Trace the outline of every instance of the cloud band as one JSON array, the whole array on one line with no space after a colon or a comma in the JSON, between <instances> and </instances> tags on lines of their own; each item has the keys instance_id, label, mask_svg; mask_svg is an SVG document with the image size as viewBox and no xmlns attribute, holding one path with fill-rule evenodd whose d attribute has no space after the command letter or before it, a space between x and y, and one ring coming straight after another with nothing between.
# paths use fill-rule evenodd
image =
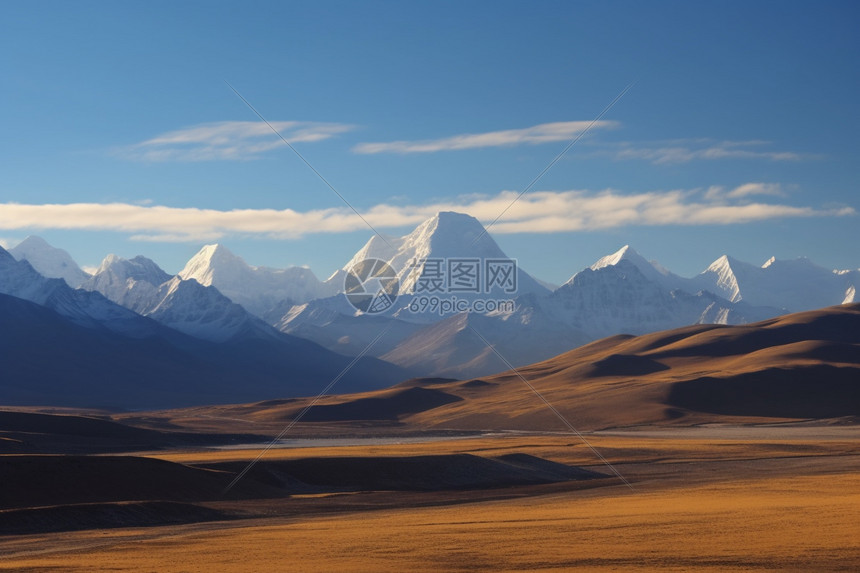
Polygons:
<instances>
[{"instance_id":1,"label":"cloud band","mask_svg":"<svg viewBox=\"0 0 860 573\"><path fill-rule=\"evenodd\" d=\"M680 190L627 193L611 190L535 191L524 196L493 227L493 233L542 233L599 230L634 225L720 225L739 224L778 218L853 215L856 211L850 207L827 209L754 201L749 198L757 188L761 194L773 195L775 186L757 183L718 192L714 186L704 190ZM367 229L363 220L349 210L337 208L305 211L265 209L245 209L223 210L116 203L30 204L0 203L0 230L51 229L127 232L133 240L174 242L214 240L227 235L255 235L268 238L287 239L322 233L343 233ZM465 211L483 221L491 221L517 196L515 191L505 191L493 196L466 197L423 205L400 205L380 204L361 212L364 218L378 230L414 226L439 211Z\"/></svg>"}]
</instances>

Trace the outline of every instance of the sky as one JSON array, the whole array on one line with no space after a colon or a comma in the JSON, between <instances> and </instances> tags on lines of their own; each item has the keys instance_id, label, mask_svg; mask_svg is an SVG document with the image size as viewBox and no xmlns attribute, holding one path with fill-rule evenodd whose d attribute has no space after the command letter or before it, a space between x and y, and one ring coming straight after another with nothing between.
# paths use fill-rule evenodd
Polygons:
<instances>
[{"instance_id":1,"label":"sky","mask_svg":"<svg viewBox=\"0 0 860 573\"><path fill-rule=\"evenodd\" d=\"M36 2L4 3L0 20L0 127L0 245L9 247L33 233L70 252L80 265L93 268L108 254L149 256L173 274L204 244L220 242L255 266L307 265L323 278L346 263L375 230L399 237L439 210L467 211L488 226L503 250L537 278L557 283L626 244L677 273L691 277L724 253L754 263L805 256L827 268L859 268L860 152L860 6L855 2L444 2Z\"/></svg>"}]
</instances>

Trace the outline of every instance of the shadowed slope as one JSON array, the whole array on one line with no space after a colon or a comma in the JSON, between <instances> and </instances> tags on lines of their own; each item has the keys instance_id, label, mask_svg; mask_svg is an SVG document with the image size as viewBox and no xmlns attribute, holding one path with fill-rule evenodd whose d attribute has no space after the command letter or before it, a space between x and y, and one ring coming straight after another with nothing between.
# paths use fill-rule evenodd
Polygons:
<instances>
[{"instance_id":1,"label":"shadowed slope","mask_svg":"<svg viewBox=\"0 0 860 573\"><path fill-rule=\"evenodd\" d=\"M249 475L262 482L279 483L290 490L323 492L340 491L368 491L387 490L430 491L491 488L554 483L562 481L603 478L605 475L523 454L514 454L497 458L489 458L468 454L368 457L327 457L261 462ZM245 462L226 462L206 466L223 471L242 471Z\"/></svg>"},{"instance_id":2,"label":"shadowed slope","mask_svg":"<svg viewBox=\"0 0 860 573\"><path fill-rule=\"evenodd\" d=\"M17 411L0 411L0 454L13 453L49 454L53 453L76 454L156 450L178 446L201 446L226 443L254 441L263 438L250 434L228 434L216 433L204 434L181 432L163 431L136 427L120 423L101 417L61 414L51 414Z\"/></svg>"},{"instance_id":3,"label":"shadowed slope","mask_svg":"<svg viewBox=\"0 0 860 573\"><path fill-rule=\"evenodd\" d=\"M327 350L311 342L276 332L271 336L245 336L221 343L198 340L139 317L141 321L153 324L154 336L131 337L74 323L56 312L27 300L0 294L0 362L3 368L0 378L0 396L4 405L29 405L119 409L163 408L197 404L227 403L290 396L313 396L350 364L351 358ZM383 388L407 378L408 373L397 367L374 358L362 357L343 377L335 390L345 392Z\"/></svg>"}]
</instances>

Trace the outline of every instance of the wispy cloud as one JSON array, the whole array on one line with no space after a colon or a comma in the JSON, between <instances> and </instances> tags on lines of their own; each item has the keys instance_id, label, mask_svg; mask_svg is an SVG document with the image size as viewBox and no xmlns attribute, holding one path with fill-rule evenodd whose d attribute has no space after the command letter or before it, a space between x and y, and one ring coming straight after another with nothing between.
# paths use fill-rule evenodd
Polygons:
<instances>
[{"instance_id":1,"label":"wispy cloud","mask_svg":"<svg viewBox=\"0 0 860 573\"><path fill-rule=\"evenodd\" d=\"M493 233L545 233L605 229L628 226L713 225L740 224L779 218L846 216L855 214L853 207L819 208L749 200L753 186L766 190L768 184L752 183L716 195L711 191L716 188L626 193L611 189L602 190L536 191L525 196L493 226ZM343 233L367 229L365 222L353 212L341 208L305 211L262 209L222 210L139 205L123 203L30 204L0 203L0 230L51 229L106 230L128 233L133 240L171 242L216 240L228 234L286 239L321 233ZM361 212L363 217L378 230L415 226L438 211L457 211L469 213L483 221L491 221L518 193L514 191L505 191L492 196L469 196L422 205L400 205L380 204Z\"/></svg>"},{"instance_id":2,"label":"wispy cloud","mask_svg":"<svg viewBox=\"0 0 860 573\"><path fill-rule=\"evenodd\" d=\"M728 199L736 199L759 195L783 197L786 195L780 184L776 183L747 183L734 188L727 188L723 186L711 186L705 192L705 199L712 201L720 201Z\"/></svg>"},{"instance_id":3,"label":"wispy cloud","mask_svg":"<svg viewBox=\"0 0 860 573\"><path fill-rule=\"evenodd\" d=\"M257 158L263 153L284 144L265 123L250 121L225 121L197 125L165 133L139 143L118 149L116 154L129 159L153 162L180 161L185 162L224 160L245 160ZM347 124L291 121L271 121L271 125L292 143L321 141L351 130L355 127Z\"/></svg>"},{"instance_id":4,"label":"wispy cloud","mask_svg":"<svg viewBox=\"0 0 860 573\"><path fill-rule=\"evenodd\" d=\"M685 163L697 160L743 159L759 159L771 161L798 161L815 158L814 155L766 149L769 142L757 140L747 141L717 141L705 139L693 139L667 142L645 143L626 142L608 146L609 150L598 152L603 155L608 155L617 160L645 160L657 164L670 164Z\"/></svg>"},{"instance_id":5,"label":"wispy cloud","mask_svg":"<svg viewBox=\"0 0 860 573\"><path fill-rule=\"evenodd\" d=\"M748 183L737 187L728 192L727 195L730 198L746 197L752 195L784 196L785 194L779 184L771 183Z\"/></svg>"},{"instance_id":6,"label":"wispy cloud","mask_svg":"<svg viewBox=\"0 0 860 573\"><path fill-rule=\"evenodd\" d=\"M410 153L424 153L492 147L504 147L528 144L532 145L569 140L586 130L592 121L568 121L542 124L526 128L458 135L433 140L399 141L371 143L361 143L353 147L354 152L362 154L395 153L405 154ZM596 121L590 130L616 128L619 123L612 121Z\"/></svg>"}]
</instances>

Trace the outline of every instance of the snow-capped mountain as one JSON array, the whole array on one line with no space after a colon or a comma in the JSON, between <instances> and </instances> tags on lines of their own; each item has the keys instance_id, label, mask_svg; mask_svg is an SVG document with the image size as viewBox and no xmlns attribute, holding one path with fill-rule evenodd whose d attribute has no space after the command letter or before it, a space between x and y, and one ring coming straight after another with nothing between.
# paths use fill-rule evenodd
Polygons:
<instances>
[{"instance_id":1,"label":"snow-capped mountain","mask_svg":"<svg viewBox=\"0 0 860 573\"><path fill-rule=\"evenodd\" d=\"M0 293L27 300L50 309L79 326L111 331L134 337L142 337L153 336L159 332L159 324L112 302L99 293L95 293L69 287L64 280L56 278L47 278L38 273L27 260L18 261L8 252L0 247Z\"/></svg>"},{"instance_id":2,"label":"snow-capped mountain","mask_svg":"<svg viewBox=\"0 0 860 573\"><path fill-rule=\"evenodd\" d=\"M49 278L62 278L70 287L77 288L90 276L75 263L67 251L52 246L43 239L37 236L29 236L20 243L7 251L17 260L27 260L31 266L43 276Z\"/></svg>"},{"instance_id":3,"label":"snow-capped mountain","mask_svg":"<svg viewBox=\"0 0 860 573\"><path fill-rule=\"evenodd\" d=\"M183 280L179 276L171 277L152 261L141 256L128 260L109 254L94 275L83 284L84 289L98 291L114 302L171 328L200 339L221 342L243 335L275 336L274 329L219 292L215 287L201 285L195 279Z\"/></svg>"},{"instance_id":4,"label":"snow-capped mountain","mask_svg":"<svg viewBox=\"0 0 860 573\"><path fill-rule=\"evenodd\" d=\"M290 267L283 269L275 269L267 267L256 267L249 265L221 244L205 245L195 256L191 258L178 275L182 279L193 279L204 286L214 286L223 294L253 314L270 322L276 321L293 305L335 294L337 290L332 286L321 282L310 269L303 267Z\"/></svg>"},{"instance_id":5,"label":"snow-capped mountain","mask_svg":"<svg viewBox=\"0 0 860 573\"><path fill-rule=\"evenodd\" d=\"M435 323L447 317L434 312L416 312L409 308L411 300L419 294L418 281L426 277L427 268L422 266L422 262L431 259L446 261L454 259L489 260L510 260L476 218L465 214L452 212L440 212L425 221L409 234L401 237L373 235L368 241L345 265L325 281L333 289L342 291L346 274L357 264L367 259L374 258L386 261L398 276L399 294L394 307L384 314L373 316L361 315L341 294L295 306L274 323L279 330L306 337L332 349L343 352L361 352L369 341L387 324L387 334L370 349L371 355L378 356L393 350L393 346L420 329L422 325ZM547 295L551 292L517 265L517 292L502 295L507 299L523 294ZM457 299L480 298L503 298L497 289L489 293L456 293ZM445 298L449 293L441 292L434 295Z\"/></svg>"},{"instance_id":6,"label":"snow-capped mountain","mask_svg":"<svg viewBox=\"0 0 860 573\"><path fill-rule=\"evenodd\" d=\"M860 270L830 270L819 266L804 257L792 260L778 260L772 257L760 267L725 255L721 256L696 277L686 278L672 273L654 261L647 261L628 245L616 252L600 259L589 269L594 270L616 265L622 261L629 261L648 279L669 289L681 289L693 294L702 290L711 292L731 302L744 302L753 306L763 306L780 309L784 312L797 312L825 307L830 305L854 302L857 285L860 285Z\"/></svg>"},{"instance_id":7,"label":"snow-capped mountain","mask_svg":"<svg viewBox=\"0 0 860 573\"><path fill-rule=\"evenodd\" d=\"M160 268L155 262L142 256L138 256L129 260L110 254L103 261L94 274L81 285L83 289L99 292L114 302L141 314L153 306L160 285L170 280L171 276Z\"/></svg>"},{"instance_id":8,"label":"snow-capped mountain","mask_svg":"<svg viewBox=\"0 0 860 573\"><path fill-rule=\"evenodd\" d=\"M754 308L733 303L707 291L690 292L682 289L667 289L659 277L652 278L645 275L635 263L622 259L615 264L584 269L540 304L565 323L581 328L595 338L621 333L639 334L699 323L739 324L768 318L780 312L774 308Z\"/></svg>"},{"instance_id":9,"label":"snow-capped mountain","mask_svg":"<svg viewBox=\"0 0 860 573\"><path fill-rule=\"evenodd\" d=\"M684 288L686 279L674 274L655 261L648 261L629 245L626 245L614 253L601 258L589 267L593 272L604 268L614 266L623 261L630 263L634 266L648 279L668 289ZM573 275L567 282L572 282L577 275Z\"/></svg>"},{"instance_id":10,"label":"snow-capped mountain","mask_svg":"<svg viewBox=\"0 0 860 573\"><path fill-rule=\"evenodd\" d=\"M814 264L808 259L782 260L770 259L760 267L723 255L698 276L692 279L692 283L713 291L733 302L743 301L753 305L768 305L782 308L786 312L795 312L820 308L830 305L855 302L856 288L860 283L860 270L838 271L829 270Z\"/></svg>"},{"instance_id":11,"label":"snow-capped mountain","mask_svg":"<svg viewBox=\"0 0 860 573\"><path fill-rule=\"evenodd\" d=\"M385 261L397 273L400 293L415 293L417 284L428 270L421 267L421 262L430 259L509 259L477 219L469 215L455 212L440 212L419 225L413 232L400 238L373 236L344 267L326 281L342 285L344 274L361 261L368 258L377 258ZM546 294L550 291L517 265L517 294Z\"/></svg>"}]
</instances>

